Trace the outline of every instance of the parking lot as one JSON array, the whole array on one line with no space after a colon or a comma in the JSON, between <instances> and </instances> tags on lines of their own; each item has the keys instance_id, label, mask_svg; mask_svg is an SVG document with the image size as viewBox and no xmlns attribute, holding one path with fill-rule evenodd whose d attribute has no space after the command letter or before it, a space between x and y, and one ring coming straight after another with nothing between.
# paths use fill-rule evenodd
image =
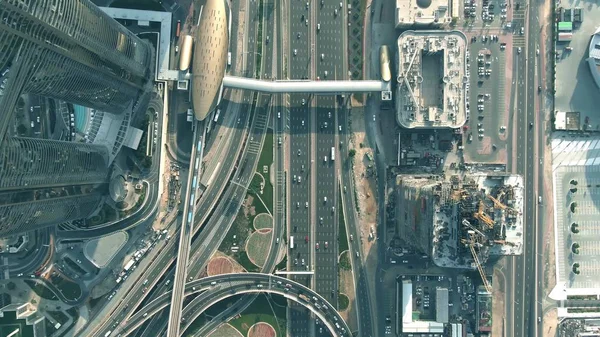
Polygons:
<instances>
[{"instance_id":1,"label":"parking lot","mask_svg":"<svg viewBox=\"0 0 600 337\"><path fill-rule=\"evenodd\" d=\"M465 0L461 5L462 18L459 25L469 39L469 50L468 71L470 80L467 92L469 120L464 130L463 144L464 148L463 156L466 163L473 162L496 163L503 162L506 158L506 141L510 132L507 128L511 117L509 113L511 97L513 93L511 89L512 79L512 60L513 50L516 54L518 46L525 46L521 33L521 25L518 20L513 22L513 13L515 9L512 2L504 0Z\"/></svg>"}]
</instances>

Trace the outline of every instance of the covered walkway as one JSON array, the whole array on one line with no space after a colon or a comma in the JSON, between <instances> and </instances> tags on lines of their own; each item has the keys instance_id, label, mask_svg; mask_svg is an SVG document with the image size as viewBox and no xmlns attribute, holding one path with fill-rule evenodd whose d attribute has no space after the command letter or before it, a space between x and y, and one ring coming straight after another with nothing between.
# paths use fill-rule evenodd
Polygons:
<instances>
[{"instance_id":1,"label":"covered walkway","mask_svg":"<svg viewBox=\"0 0 600 337\"><path fill-rule=\"evenodd\" d=\"M300 80L278 80L274 81L264 80L259 80L246 78L229 76L225 76L222 83L225 87L251 90L272 93L304 93L327 94L363 92L380 92L386 90L386 86L385 82L372 80L368 81L322 81Z\"/></svg>"}]
</instances>

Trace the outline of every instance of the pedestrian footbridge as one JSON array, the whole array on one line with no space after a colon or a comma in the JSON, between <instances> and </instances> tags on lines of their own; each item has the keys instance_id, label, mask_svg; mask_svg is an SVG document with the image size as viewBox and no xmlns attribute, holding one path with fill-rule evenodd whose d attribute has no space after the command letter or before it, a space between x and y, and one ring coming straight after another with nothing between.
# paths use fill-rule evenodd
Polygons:
<instances>
[{"instance_id":1,"label":"pedestrian footbridge","mask_svg":"<svg viewBox=\"0 0 600 337\"><path fill-rule=\"evenodd\" d=\"M355 81L338 80L330 81L292 80L262 80L230 76L225 76L223 80L223 86L231 88L250 90L271 93L301 93L330 94L376 92L386 91L386 82L373 80Z\"/></svg>"}]
</instances>

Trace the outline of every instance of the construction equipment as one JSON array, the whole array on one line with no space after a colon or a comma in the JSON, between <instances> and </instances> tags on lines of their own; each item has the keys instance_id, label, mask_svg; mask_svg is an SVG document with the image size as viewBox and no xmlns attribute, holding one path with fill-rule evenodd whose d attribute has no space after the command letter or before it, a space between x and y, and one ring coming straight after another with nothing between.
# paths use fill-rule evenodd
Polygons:
<instances>
[{"instance_id":1,"label":"construction equipment","mask_svg":"<svg viewBox=\"0 0 600 337\"><path fill-rule=\"evenodd\" d=\"M474 217L479 220L485 223L489 228L493 228L494 224L494 221L483 211L484 207L484 203L481 201L479 201L479 205L478 212L474 214Z\"/></svg>"},{"instance_id":2,"label":"construction equipment","mask_svg":"<svg viewBox=\"0 0 600 337\"><path fill-rule=\"evenodd\" d=\"M482 267L476 251L475 250L475 245L482 245L477 243L475 239L475 232L471 231L468 231L469 235L469 240L464 239L460 241L462 241L468 245L471 251L472 257L473 255L474 262L480 274L483 284L485 288L488 293L492 293L492 288L487 279Z\"/></svg>"},{"instance_id":3,"label":"construction equipment","mask_svg":"<svg viewBox=\"0 0 600 337\"><path fill-rule=\"evenodd\" d=\"M468 191L464 189L459 189L461 190L454 190L452 194L452 199L457 201L462 199L463 200L467 199L469 196L469 195Z\"/></svg>"},{"instance_id":4,"label":"construction equipment","mask_svg":"<svg viewBox=\"0 0 600 337\"><path fill-rule=\"evenodd\" d=\"M492 195L488 195L488 198L494 202L495 207L499 208L503 210L507 210L513 212L518 212L512 208L505 205L496 198L495 199Z\"/></svg>"}]
</instances>

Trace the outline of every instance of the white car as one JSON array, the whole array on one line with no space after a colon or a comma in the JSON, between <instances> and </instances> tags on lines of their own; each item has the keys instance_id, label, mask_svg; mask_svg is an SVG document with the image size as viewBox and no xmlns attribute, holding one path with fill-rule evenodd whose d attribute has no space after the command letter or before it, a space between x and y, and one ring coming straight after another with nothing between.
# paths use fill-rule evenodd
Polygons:
<instances>
[{"instance_id":1,"label":"white car","mask_svg":"<svg viewBox=\"0 0 600 337\"><path fill-rule=\"evenodd\" d=\"M520 55L521 51L521 47L518 47L517 51Z\"/></svg>"},{"instance_id":2,"label":"white car","mask_svg":"<svg viewBox=\"0 0 600 337\"><path fill-rule=\"evenodd\" d=\"M306 102L305 99L302 99L301 104L304 105L305 105Z\"/></svg>"},{"instance_id":3,"label":"white car","mask_svg":"<svg viewBox=\"0 0 600 337\"><path fill-rule=\"evenodd\" d=\"M277 114L278 118L281 118L281 112L278 112Z\"/></svg>"},{"instance_id":4,"label":"white car","mask_svg":"<svg viewBox=\"0 0 600 337\"><path fill-rule=\"evenodd\" d=\"M302 120L302 126L306 125L305 124L304 120Z\"/></svg>"},{"instance_id":5,"label":"white car","mask_svg":"<svg viewBox=\"0 0 600 337\"><path fill-rule=\"evenodd\" d=\"M374 113L373 118L374 123L376 121L376 117Z\"/></svg>"},{"instance_id":6,"label":"white car","mask_svg":"<svg viewBox=\"0 0 600 337\"><path fill-rule=\"evenodd\" d=\"M297 54L297 49L294 49L293 53L295 57Z\"/></svg>"}]
</instances>

